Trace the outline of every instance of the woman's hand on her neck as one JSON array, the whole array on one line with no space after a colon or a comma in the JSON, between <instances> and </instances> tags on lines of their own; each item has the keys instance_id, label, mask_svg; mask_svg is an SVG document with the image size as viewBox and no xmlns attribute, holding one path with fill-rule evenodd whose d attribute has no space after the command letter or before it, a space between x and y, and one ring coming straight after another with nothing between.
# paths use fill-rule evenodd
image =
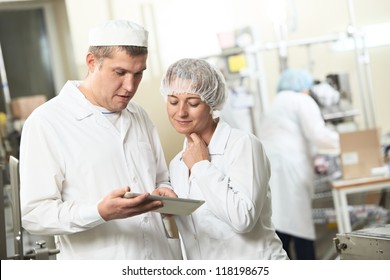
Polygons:
<instances>
[{"instance_id":1,"label":"woman's hand on her neck","mask_svg":"<svg viewBox=\"0 0 390 280\"><path fill-rule=\"evenodd\" d=\"M195 133L191 133L190 135L186 135L187 141L187 145L186 149L183 154L183 160L189 169L190 170L191 170L192 166L196 163L203 160L209 160L209 154L208 150L207 145L203 139L197 134Z\"/></svg>"}]
</instances>

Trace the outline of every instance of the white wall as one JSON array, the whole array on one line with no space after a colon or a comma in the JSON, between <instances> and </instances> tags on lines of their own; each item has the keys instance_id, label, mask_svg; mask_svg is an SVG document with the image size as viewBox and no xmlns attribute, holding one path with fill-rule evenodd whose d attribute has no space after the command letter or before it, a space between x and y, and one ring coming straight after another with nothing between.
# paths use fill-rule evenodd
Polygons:
<instances>
[{"instance_id":1,"label":"white wall","mask_svg":"<svg viewBox=\"0 0 390 280\"><path fill-rule=\"evenodd\" d=\"M144 25L150 32L150 53L147 72L135 100L145 107L155 122L160 133L168 162L180 149L182 138L173 131L166 117L165 104L159 94L159 82L164 70L174 60L184 57L195 57L213 54L219 51L215 33L250 26L257 30L262 42L275 42L276 38L269 12L268 0L151 0L147 1L137 0L65 0L69 19L76 64L80 78L85 76L84 56L87 46L87 36L89 28L109 18L126 18ZM349 22L348 0L296 0L290 2L296 4L296 30L289 33L288 40L295 40L345 32ZM340 73L345 72L349 74L355 108L362 110L355 56L353 51L334 52L327 43L310 47L313 62L313 76L323 79L327 73ZM377 126L381 127L383 132L390 132L390 114L388 109L390 102L390 82L388 71L390 64L390 45L369 49ZM357 27L378 23L390 22L390 0L354 0L356 23ZM279 64L277 50L263 52L268 99L272 100L279 69ZM288 50L290 67L307 67L309 64L307 48L303 47L295 47ZM356 119L363 128L364 122L361 114ZM390 31L382 36L390 36Z\"/></svg>"}]
</instances>

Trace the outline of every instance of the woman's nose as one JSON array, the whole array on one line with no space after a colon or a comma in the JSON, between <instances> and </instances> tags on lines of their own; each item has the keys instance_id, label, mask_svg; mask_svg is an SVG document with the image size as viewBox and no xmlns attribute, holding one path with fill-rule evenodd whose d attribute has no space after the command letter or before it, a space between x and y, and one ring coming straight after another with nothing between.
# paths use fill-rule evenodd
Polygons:
<instances>
[{"instance_id":1,"label":"woman's nose","mask_svg":"<svg viewBox=\"0 0 390 280\"><path fill-rule=\"evenodd\" d=\"M183 117L184 116L188 116L188 112L187 107L185 104L180 104L178 110L178 112L179 116Z\"/></svg>"}]
</instances>

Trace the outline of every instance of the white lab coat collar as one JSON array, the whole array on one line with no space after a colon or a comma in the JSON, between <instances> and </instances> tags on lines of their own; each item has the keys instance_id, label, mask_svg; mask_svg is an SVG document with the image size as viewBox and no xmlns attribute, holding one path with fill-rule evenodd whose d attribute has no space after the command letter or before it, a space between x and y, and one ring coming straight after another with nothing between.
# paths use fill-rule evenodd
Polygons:
<instances>
[{"instance_id":1,"label":"white lab coat collar","mask_svg":"<svg viewBox=\"0 0 390 280\"><path fill-rule=\"evenodd\" d=\"M220 154L220 155L224 154L226 147L232 128L226 123L220 119L214 132L210 142L208 146L210 156L211 155L215 155Z\"/></svg>"},{"instance_id":2,"label":"white lab coat collar","mask_svg":"<svg viewBox=\"0 0 390 280\"><path fill-rule=\"evenodd\" d=\"M92 115L98 111L93 104L89 102L78 88L82 81L68 81L60 92L59 94L59 98L65 99L70 102L71 102L75 105L70 108L69 114L74 114L75 118L80 121ZM102 117L97 119L97 122L101 125L105 127L110 127L109 123ZM133 107L130 102L126 109L130 113L137 113ZM76 104L74 103L75 99L77 102ZM101 116L101 113L96 115ZM103 119L105 121L99 121Z\"/></svg>"},{"instance_id":3,"label":"white lab coat collar","mask_svg":"<svg viewBox=\"0 0 390 280\"><path fill-rule=\"evenodd\" d=\"M64 86L60 92L58 97L67 101L67 103L71 102L75 105L70 107L69 114L73 114L77 120L81 120L93 114L93 110L92 109L91 104L84 96L78 88L82 81L68 81Z\"/></svg>"}]
</instances>

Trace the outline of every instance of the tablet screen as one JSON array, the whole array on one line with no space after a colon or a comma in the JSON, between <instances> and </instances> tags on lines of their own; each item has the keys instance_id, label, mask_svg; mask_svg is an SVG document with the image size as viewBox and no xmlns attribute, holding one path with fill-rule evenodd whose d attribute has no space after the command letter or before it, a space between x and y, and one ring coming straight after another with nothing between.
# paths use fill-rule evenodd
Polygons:
<instances>
[{"instance_id":1,"label":"tablet screen","mask_svg":"<svg viewBox=\"0 0 390 280\"><path fill-rule=\"evenodd\" d=\"M147 199L150 200L160 200L163 202L164 206L154 211L165 214L182 215L189 215L202 205L205 201L201 200L167 197L155 195L149 195ZM123 197L127 198L135 197L141 194L136 193L128 192Z\"/></svg>"}]
</instances>

